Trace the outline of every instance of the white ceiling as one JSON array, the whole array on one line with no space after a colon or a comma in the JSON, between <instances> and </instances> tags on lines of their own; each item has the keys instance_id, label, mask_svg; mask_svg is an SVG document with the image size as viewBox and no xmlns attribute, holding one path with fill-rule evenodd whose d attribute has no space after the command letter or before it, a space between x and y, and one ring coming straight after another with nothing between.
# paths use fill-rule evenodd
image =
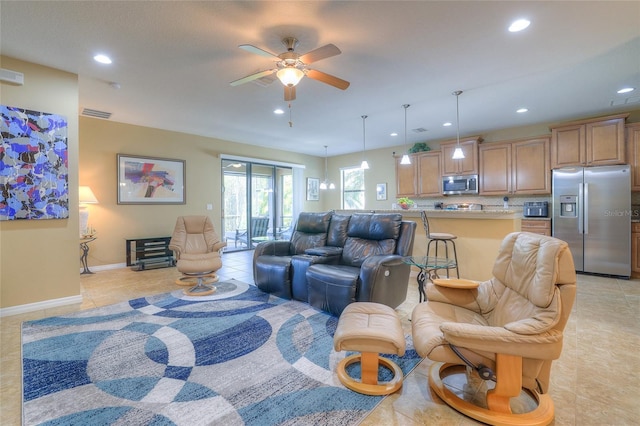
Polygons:
<instances>
[{"instance_id":1,"label":"white ceiling","mask_svg":"<svg viewBox=\"0 0 640 426\"><path fill-rule=\"evenodd\" d=\"M1 54L79 74L80 107L112 112L111 120L321 156L327 144L329 156L362 151L362 115L366 113L366 149L403 145L404 138L404 103L412 105L407 111L407 144L455 137L455 127L442 127L444 121L455 121L455 89L465 91L460 97L460 135L482 134L492 130L608 114L640 108L640 1L613 2L501 1L294 1L213 1L207 2L123 1L1 1L0 6ZM288 126L289 114L273 115L275 108L288 109L278 80L266 87L253 83L232 87L229 82L273 65L273 60L238 49L239 44L251 44L277 54L285 50L280 40L287 35L299 38L299 54L333 42L343 54L313 63L311 67L352 82L346 92L305 77L297 87L297 99L292 104L293 127ZM506 28L515 18L528 17L532 26L520 33L509 33ZM96 64L91 57L104 52L114 59L110 66ZM624 85L637 88L628 95L615 94ZM515 114L518 107L530 108L527 114ZM110 82L118 82L120 90L112 89ZM428 129L422 133L412 131L417 128Z\"/></svg>"}]
</instances>

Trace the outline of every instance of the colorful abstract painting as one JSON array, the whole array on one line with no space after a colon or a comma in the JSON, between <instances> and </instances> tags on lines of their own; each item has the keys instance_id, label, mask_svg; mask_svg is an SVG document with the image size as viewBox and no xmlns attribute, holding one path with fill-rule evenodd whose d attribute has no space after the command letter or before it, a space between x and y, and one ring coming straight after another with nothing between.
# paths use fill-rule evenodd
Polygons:
<instances>
[{"instance_id":1,"label":"colorful abstract painting","mask_svg":"<svg viewBox=\"0 0 640 426\"><path fill-rule=\"evenodd\" d=\"M0 220L33 219L61 219L69 217L68 179L67 119L59 115L0 105L0 131L2 139L0 147Z\"/></svg>"}]
</instances>

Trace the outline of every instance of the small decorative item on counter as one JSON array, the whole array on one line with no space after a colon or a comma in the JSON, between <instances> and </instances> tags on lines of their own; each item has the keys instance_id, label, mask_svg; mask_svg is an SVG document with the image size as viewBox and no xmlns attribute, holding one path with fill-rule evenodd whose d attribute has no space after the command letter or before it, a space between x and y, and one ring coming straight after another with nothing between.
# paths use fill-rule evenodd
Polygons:
<instances>
[{"instance_id":1,"label":"small decorative item on counter","mask_svg":"<svg viewBox=\"0 0 640 426\"><path fill-rule=\"evenodd\" d=\"M509 198L505 196L503 199L504 204L503 205L504 209L507 210L509 209L509 202L508 204Z\"/></svg>"},{"instance_id":2,"label":"small decorative item on counter","mask_svg":"<svg viewBox=\"0 0 640 426\"><path fill-rule=\"evenodd\" d=\"M411 208L413 206L414 202L410 199L407 197L402 197L397 200L397 203L402 209L407 210Z\"/></svg>"}]
</instances>

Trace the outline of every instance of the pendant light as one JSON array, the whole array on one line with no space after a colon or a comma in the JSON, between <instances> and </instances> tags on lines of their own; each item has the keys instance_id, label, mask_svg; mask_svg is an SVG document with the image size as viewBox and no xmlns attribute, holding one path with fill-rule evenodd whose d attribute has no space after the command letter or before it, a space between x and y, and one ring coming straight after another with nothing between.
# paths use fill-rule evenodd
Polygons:
<instances>
[{"instance_id":1,"label":"pendant light","mask_svg":"<svg viewBox=\"0 0 640 426\"><path fill-rule=\"evenodd\" d=\"M366 143L365 121L368 116L366 115L362 115L363 125L363 160L361 164L360 168L364 170L368 170L369 166L364 154L365 153Z\"/></svg>"},{"instance_id":2,"label":"pendant light","mask_svg":"<svg viewBox=\"0 0 640 426\"><path fill-rule=\"evenodd\" d=\"M333 182L329 182L328 177L327 149L327 145L324 145L325 151L325 170L324 181L321 183L319 188L322 190L331 189L331 190L336 188Z\"/></svg>"},{"instance_id":3,"label":"pendant light","mask_svg":"<svg viewBox=\"0 0 640 426\"><path fill-rule=\"evenodd\" d=\"M407 108L411 105L407 104L403 104L404 112L404 144L407 145ZM402 165L409 165L412 163L407 151L402 157L400 163Z\"/></svg>"},{"instance_id":4,"label":"pendant light","mask_svg":"<svg viewBox=\"0 0 640 426\"><path fill-rule=\"evenodd\" d=\"M459 90L452 93L456 96L456 112L457 134L457 144L453 154L452 159L464 159L465 157L460 145L459 118L459 102L458 104L459 95L463 93L463 92Z\"/></svg>"}]
</instances>

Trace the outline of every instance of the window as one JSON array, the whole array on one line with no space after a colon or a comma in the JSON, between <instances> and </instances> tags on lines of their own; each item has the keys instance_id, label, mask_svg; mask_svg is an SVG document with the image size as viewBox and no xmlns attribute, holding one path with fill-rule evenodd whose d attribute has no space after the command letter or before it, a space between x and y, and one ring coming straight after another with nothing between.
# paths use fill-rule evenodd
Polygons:
<instances>
[{"instance_id":1,"label":"window","mask_svg":"<svg viewBox=\"0 0 640 426\"><path fill-rule=\"evenodd\" d=\"M365 208L365 198L364 171L359 167L354 167L352 168L346 168L341 170L342 191L342 208L346 210L359 210Z\"/></svg>"}]
</instances>

